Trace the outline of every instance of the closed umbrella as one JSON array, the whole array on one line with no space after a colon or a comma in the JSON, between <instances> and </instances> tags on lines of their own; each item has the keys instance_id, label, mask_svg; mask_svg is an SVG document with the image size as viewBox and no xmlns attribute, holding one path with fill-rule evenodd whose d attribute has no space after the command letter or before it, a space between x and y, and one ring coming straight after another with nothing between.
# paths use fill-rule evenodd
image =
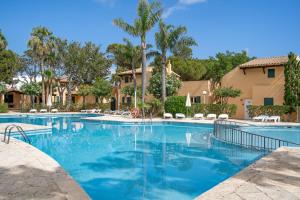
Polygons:
<instances>
[{"instance_id":1,"label":"closed umbrella","mask_svg":"<svg viewBox=\"0 0 300 200\"><path fill-rule=\"evenodd\" d=\"M191 103L190 94L188 93L186 101L186 106L188 111L189 106L190 107L191 107Z\"/></svg>"},{"instance_id":2,"label":"closed umbrella","mask_svg":"<svg viewBox=\"0 0 300 200\"><path fill-rule=\"evenodd\" d=\"M48 96L47 103L47 107L49 107L49 113L52 106L52 101L50 93Z\"/></svg>"}]
</instances>

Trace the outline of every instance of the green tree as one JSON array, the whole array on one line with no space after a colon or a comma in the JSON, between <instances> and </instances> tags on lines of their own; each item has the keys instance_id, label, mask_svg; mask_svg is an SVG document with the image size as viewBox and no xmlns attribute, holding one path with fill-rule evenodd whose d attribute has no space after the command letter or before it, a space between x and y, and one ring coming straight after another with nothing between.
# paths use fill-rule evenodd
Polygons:
<instances>
[{"instance_id":1,"label":"green tree","mask_svg":"<svg viewBox=\"0 0 300 200\"><path fill-rule=\"evenodd\" d=\"M86 103L86 96L87 96L91 94L91 86L86 84L83 84L79 86L78 90L78 94L83 97L83 106L85 109Z\"/></svg>"},{"instance_id":2,"label":"green tree","mask_svg":"<svg viewBox=\"0 0 300 200\"><path fill-rule=\"evenodd\" d=\"M158 98L162 98L162 88L161 75L160 73L156 73L151 77L148 88L149 93L151 93L154 97ZM181 81L173 74L169 75L167 75L166 82L166 95L168 96L172 96L176 94L181 86Z\"/></svg>"},{"instance_id":3,"label":"green tree","mask_svg":"<svg viewBox=\"0 0 300 200\"><path fill-rule=\"evenodd\" d=\"M2 102L2 95L6 94L7 90L6 86L4 85L6 84L0 83L0 105Z\"/></svg>"},{"instance_id":4,"label":"green tree","mask_svg":"<svg viewBox=\"0 0 300 200\"><path fill-rule=\"evenodd\" d=\"M5 48L6 50L7 44L8 46L7 41L4 35L1 30L0 28L0 51L4 50Z\"/></svg>"},{"instance_id":5,"label":"green tree","mask_svg":"<svg viewBox=\"0 0 300 200\"><path fill-rule=\"evenodd\" d=\"M172 64L173 70L175 72L180 75L182 81L195 81L202 80L205 76L207 72L207 64L209 64L206 60L194 59L183 59L179 57L171 57L170 60Z\"/></svg>"},{"instance_id":6,"label":"green tree","mask_svg":"<svg viewBox=\"0 0 300 200\"><path fill-rule=\"evenodd\" d=\"M37 60L38 64L40 67L40 72L42 79L42 102L44 106L46 102L45 91L45 73L44 75L45 68L45 64L47 56L49 56L51 49L53 45L53 41L52 39L53 35L51 31L49 31L46 27L42 27L41 26L37 27L34 27L32 31L30 40L28 41L28 45L29 49Z\"/></svg>"},{"instance_id":7,"label":"green tree","mask_svg":"<svg viewBox=\"0 0 300 200\"><path fill-rule=\"evenodd\" d=\"M102 78L97 78L95 82L93 84L91 88L91 93L95 96L99 98L101 103L102 103L104 98L107 97L109 97L111 95L112 87L109 81L106 80Z\"/></svg>"},{"instance_id":8,"label":"green tree","mask_svg":"<svg viewBox=\"0 0 300 200\"><path fill-rule=\"evenodd\" d=\"M23 93L30 96L31 98L31 105L33 109L34 107L34 97L38 95L40 95L41 91L41 85L39 83L33 82L31 83L26 83L21 86L21 88L20 88Z\"/></svg>"},{"instance_id":9,"label":"green tree","mask_svg":"<svg viewBox=\"0 0 300 200\"><path fill-rule=\"evenodd\" d=\"M139 0L137 11L138 16L135 20L133 25L131 25L126 22L122 19L115 19L113 23L122 29L126 32L135 37L140 37L142 53L142 103L143 105L145 99L146 85L146 36L147 34L154 26L159 20L161 16L162 12L161 5L156 1L150 3L146 0ZM144 109L143 111L143 117L144 115Z\"/></svg>"},{"instance_id":10,"label":"green tree","mask_svg":"<svg viewBox=\"0 0 300 200\"><path fill-rule=\"evenodd\" d=\"M220 85L221 80L224 75L239 65L249 61L255 57L252 57L252 58L248 56L246 51L243 51L238 53L227 51L224 53L217 53L215 57L211 57L209 62L207 62L207 68L208 66L206 77L204 78L212 80L213 84L213 87L216 88Z\"/></svg>"},{"instance_id":11,"label":"green tree","mask_svg":"<svg viewBox=\"0 0 300 200\"><path fill-rule=\"evenodd\" d=\"M161 90L162 88L161 97L162 95L162 100L163 106L166 99L166 69L167 55L168 51L172 51L177 49L179 45L180 46L184 46L189 47L197 44L193 38L189 37L186 36L187 31L186 27L181 26L179 27L175 27L171 25L166 24L161 20L159 24L159 32L156 33L155 36L156 45L160 52L161 59L162 63L161 69L162 75L161 74L162 80L161 78L162 85Z\"/></svg>"},{"instance_id":12,"label":"green tree","mask_svg":"<svg viewBox=\"0 0 300 200\"><path fill-rule=\"evenodd\" d=\"M222 104L228 104L229 97L230 98L235 98L240 96L241 94L241 90L232 88L233 87L225 87L221 88L218 88L214 90L214 95L216 99L217 103Z\"/></svg>"},{"instance_id":13,"label":"green tree","mask_svg":"<svg viewBox=\"0 0 300 200\"><path fill-rule=\"evenodd\" d=\"M9 84L13 83L13 79L21 69L21 61L18 55L13 52L13 51L4 49L6 50L4 50L0 51L0 82L4 82L8 84Z\"/></svg>"},{"instance_id":14,"label":"green tree","mask_svg":"<svg viewBox=\"0 0 300 200\"><path fill-rule=\"evenodd\" d=\"M290 106L295 109L296 107L300 105L300 62L296 54L292 53L291 52L288 56L289 59L284 69L285 81L285 92L284 96L285 104Z\"/></svg>"}]
</instances>

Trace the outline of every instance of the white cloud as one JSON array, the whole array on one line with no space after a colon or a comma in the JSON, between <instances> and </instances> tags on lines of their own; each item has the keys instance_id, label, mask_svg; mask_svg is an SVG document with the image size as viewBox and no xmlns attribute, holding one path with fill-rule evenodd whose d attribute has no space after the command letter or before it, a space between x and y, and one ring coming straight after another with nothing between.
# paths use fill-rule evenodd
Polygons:
<instances>
[{"instance_id":1,"label":"white cloud","mask_svg":"<svg viewBox=\"0 0 300 200\"><path fill-rule=\"evenodd\" d=\"M178 0L178 2L174 5L170 7L165 10L162 16L163 18L167 18L175 12L175 11L182 10L186 9L187 7L195 4L202 3L206 2L206 0Z\"/></svg>"}]
</instances>

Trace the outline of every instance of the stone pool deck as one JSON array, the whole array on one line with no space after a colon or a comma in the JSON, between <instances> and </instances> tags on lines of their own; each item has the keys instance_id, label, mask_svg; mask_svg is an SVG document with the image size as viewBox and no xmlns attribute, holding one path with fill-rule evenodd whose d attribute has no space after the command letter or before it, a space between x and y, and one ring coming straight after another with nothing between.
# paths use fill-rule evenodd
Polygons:
<instances>
[{"instance_id":1,"label":"stone pool deck","mask_svg":"<svg viewBox=\"0 0 300 200\"><path fill-rule=\"evenodd\" d=\"M85 200L90 198L88 196L84 191L59 165L58 163L47 155L30 145L12 138L9 144L6 144L0 141L0 199L6 200L11 199L29 199L33 200L48 199L53 199L58 200L62 199L75 200Z\"/></svg>"},{"instance_id":2,"label":"stone pool deck","mask_svg":"<svg viewBox=\"0 0 300 200\"><path fill-rule=\"evenodd\" d=\"M214 187L210 190L196 198L198 200L246 200L250 199L265 200L300 200L300 148L286 148L284 147L279 149L267 156L262 158L239 173Z\"/></svg>"}]
</instances>

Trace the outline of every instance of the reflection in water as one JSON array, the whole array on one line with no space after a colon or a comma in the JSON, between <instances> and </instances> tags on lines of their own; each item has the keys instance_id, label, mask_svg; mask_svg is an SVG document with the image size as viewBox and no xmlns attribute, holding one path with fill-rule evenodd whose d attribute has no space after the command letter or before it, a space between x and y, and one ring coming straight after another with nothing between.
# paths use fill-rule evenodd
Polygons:
<instances>
[{"instance_id":1,"label":"reflection in water","mask_svg":"<svg viewBox=\"0 0 300 200\"><path fill-rule=\"evenodd\" d=\"M155 123L151 126L147 125L127 124L107 122L98 123L83 121L75 117L59 117L52 120L52 135L40 135L30 137L33 145L55 158L80 184L93 199L192 199L234 174L260 157L263 153L240 148L215 141L207 133L212 132L212 125L199 125L163 124ZM48 119L31 119L27 118L22 121L38 124L47 124Z\"/></svg>"}]
</instances>

